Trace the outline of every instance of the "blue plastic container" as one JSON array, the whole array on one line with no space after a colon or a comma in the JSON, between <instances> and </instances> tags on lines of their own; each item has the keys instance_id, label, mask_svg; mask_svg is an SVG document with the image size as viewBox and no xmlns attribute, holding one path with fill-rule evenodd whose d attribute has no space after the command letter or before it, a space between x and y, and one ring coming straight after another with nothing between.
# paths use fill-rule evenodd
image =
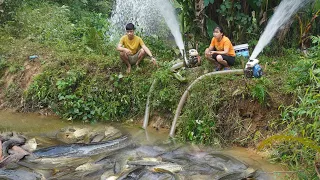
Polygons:
<instances>
[{"instance_id":1,"label":"blue plastic container","mask_svg":"<svg viewBox=\"0 0 320 180\"><path fill-rule=\"evenodd\" d=\"M40 56L36 55L31 55L30 57L29 55L29 60L32 61Z\"/></svg>"},{"instance_id":2,"label":"blue plastic container","mask_svg":"<svg viewBox=\"0 0 320 180\"><path fill-rule=\"evenodd\" d=\"M249 56L249 48L248 50L249 45L247 44L240 44L242 45L238 45L234 46L234 51L235 49L236 56L242 56L248 58L249 58L250 54Z\"/></svg>"}]
</instances>

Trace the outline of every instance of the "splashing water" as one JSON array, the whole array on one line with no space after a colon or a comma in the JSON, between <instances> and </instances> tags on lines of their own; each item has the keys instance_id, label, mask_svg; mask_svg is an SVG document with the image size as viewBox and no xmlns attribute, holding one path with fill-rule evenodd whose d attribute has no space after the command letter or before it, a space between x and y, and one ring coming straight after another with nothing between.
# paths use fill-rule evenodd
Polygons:
<instances>
[{"instance_id":1,"label":"splashing water","mask_svg":"<svg viewBox=\"0 0 320 180\"><path fill-rule=\"evenodd\" d=\"M158 12L153 0L116 0L115 5L113 9L111 17L109 20L113 29L117 33L122 33L126 24L128 23L132 23L142 32L148 34L152 34L157 32L158 26L165 24L160 21L161 17Z\"/></svg>"},{"instance_id":2,"label":"splashing water","mask_svg":"<svg viewBox=\"0 0 320 180\"><path fill-rule=\"evenodd\" d=\"M268 23L268 24L259 40L257 45L254 50L250 58L251 59L255 59L263 49L271 40L274 36L280 27L284 25L291 17L297 11L308 3L312 1L313 0L283 0L277 8L274 14Z\"/></svg>"},{"instance_id":3,"label":"splashing water","mask_svg":"<svg viewBox=\"0 0 320 180\"><path fill-rule=\"evenodd\" d=\"M169 1L167 0L158 0L156 1L157 7L158 7L168 26L171 31L171 32L175 39L176 43L179 48L181 52L183 55L184 45L178 21L176 17L175 11L173 7Z\"/></svg>"},{"instance_id":4,"label":"splashing water","mask_svg":"<svg viewBox=\"0 0 320 180\"><path fill-rule=\"evenodd\" d=\"M146 35L159 34L159 29L165 29L166 26L164 22L161 22L161 16L158 11L153 0L116 0L112 13L110 20L109 18L110 26L109 32L106 33L110 35L111 40L117 39L125 33L125 25L129 23L133 23L138 31Z\"/></svg>"},{"instance_id":5,"label":"splashing water","mask_svg":"<svg viewBox=\"0 0 320 180\"><path fill-rule=\"evenodd\" d=\"M113 9L111 17L109 20L111 29L106 33L110 36L110 40L112 41L119 38L124 32L124 28L127 23L132 22L136 26L138 31L142 32L143 34L148 35L168 36L169 33L168 26L175 39L176 43L179 48L181 52L184 47L181 33L180 32L179 24L176 17L174 8L168 0L116 0L115 5Z\"/></svg>"}]
</instances>

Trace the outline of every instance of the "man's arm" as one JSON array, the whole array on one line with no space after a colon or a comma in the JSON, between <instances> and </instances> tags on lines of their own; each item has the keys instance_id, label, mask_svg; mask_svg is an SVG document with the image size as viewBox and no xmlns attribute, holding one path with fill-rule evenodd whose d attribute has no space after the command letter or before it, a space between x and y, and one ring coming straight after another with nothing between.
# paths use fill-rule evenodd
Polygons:
<instances>
[{"instance_id":1,"label":"man's arm","mask_svg":"<svg viewBox=\"0 0 320 180\"><path fill-rule=\"evenodd\" d=\"M142 49L145 51L148 56L153 57L151 52L147 46L146 45L142 45Z\"/></svg>"},{"instance_id":2,"label":"man's arm","mask_svg":"<svg viewBox=\"0 0 320 180\"><path fill-rule=\"evenodd\" d=\"M147 55L151 57L151 61L152 60L154 64L156 64L156 60L153 56L151 52L147 46L145 45L143 45L141 46L144 51L145 51Z\"/></svg>"},{"instance_id":3,"label":"man's arm","mask_svg":"<svg viewBox=\"0 0 320 180\"><path fill-rule=\"evenodd\" d=\"M124 46L120 43L119 43L116 49L121 52L125 52L127 54L132 54L132 53L129 49L122 47Z\"/></svg>"},{"instance_id":4,"label":"man's arm","mask_svg":"<svg viewBox=\"0 0 320 180\"><path fill-rule=\"evenodd\" d=\"M224 44L224 50L222 51L211 51L212 54L228 54L229 50L230 45L231 47L231 42L230 41L226 41Z\"/></svg>"},{"instance_id":5,"label":"man's arm","mask_svg":"<svg viewBox=\"0 0 320 180\"><path fill-rule=\"evenodd\" d=\"M210 45L205 51L206 54L213 50L214 48L214 47Z\"/></svg>"},{"instance_id":6,"label":"man's arm","mask_svg":"<svg viewBox=\"0 0 320 180\"><path fill-rule=\"evenodd\" d=\"M212 55L213 54L228 54L229 50L229 48L224 48L224 51L210 51Z\"/></svg>"},{"instance_id":7,"label":"man's arm","mask_svg":"<svg viewBox=\"0 0 320 180\"><path fill-rule=\"evenodd\" d=\"M122 47L123 45L119 43L116 48L117 50L121 52L124 51L124 48Z\"/></svg>"}]
</instances>

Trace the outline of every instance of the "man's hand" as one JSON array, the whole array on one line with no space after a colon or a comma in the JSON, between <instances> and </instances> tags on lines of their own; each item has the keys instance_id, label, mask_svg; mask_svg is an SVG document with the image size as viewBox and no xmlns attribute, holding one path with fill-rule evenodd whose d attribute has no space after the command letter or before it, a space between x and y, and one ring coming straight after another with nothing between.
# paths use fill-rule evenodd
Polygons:
<instances>
[{"instance_id":1,"label":"man's hand","mask_svg":"<svg viewBox=\"0 0 320 180\"><path fill-rule=\"evenodd\" d=\"M212 55L210 50L209 49L208 47L205 51L205 55L206 57L210 57Z\"/></svg>"},{"instance_id":2,"label":"man's hand","mask_svg":"<svg viewBox=\"0 0 320 180\"><path fill-rule=\"evenodd\" d=\"M155 58L153 57L152 56L151 60L153 64L157 67L158 67L158 65Z\"/></svg>"},{"instance_id":3,"label":"man's hand","mask_svg":"<svg viewBox=\"0 0 320 180\"><path fill-rule=\"evenodd\" d=\"M130 50L126 48L125 47L124 52L128 55L132 55L132 54L131 50Z\"/></svg>"}]
</instances>

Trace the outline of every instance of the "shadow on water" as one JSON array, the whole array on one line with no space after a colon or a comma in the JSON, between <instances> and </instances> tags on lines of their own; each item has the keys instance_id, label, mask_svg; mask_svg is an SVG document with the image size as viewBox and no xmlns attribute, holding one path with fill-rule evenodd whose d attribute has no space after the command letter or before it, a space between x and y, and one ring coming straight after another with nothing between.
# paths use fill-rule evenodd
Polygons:
<instances>
[{"instance_id":1,"label":"shadow on water","mask_svg":"<svg viewBox=\"0 0 320 180\"><path fill-rule=\"evenodd\" d=\"M116 124L112 124L113 128L110 129L110 124L106 124L98 123L94 125L65 121L53 116L42 116L34 114L16 113L5 111L0 111L0 132L13 131L21 133L29 138L36 138L38 145L37 150L17 163L12 163L4 168L0 169L0 179L4 177L7 179L18 179L22 177L25 179L41 179L42 176L48 179L88 179L209 179L244 179L248 178L261 179L279 179L281 173L270 173L285 171L283 167L269 163L264 157L259 155L252 150L237 147L229 149L219 150L208 147L203 147L194 145L180 144L168 139L168 130L156 130L148 127L146 131L135 125ZM103 136L99 136L97 128L104 127ZM85 134L94 134L94 136L87 142ZM123 135L129 134L130 141L124 141ZM72 129L66 127L78 127ZM108 134L111 134L106 141ZM70 137L77 137L75 140ZM55 156L60 152L59 156Z\"/></svg>"}]
</instances>

